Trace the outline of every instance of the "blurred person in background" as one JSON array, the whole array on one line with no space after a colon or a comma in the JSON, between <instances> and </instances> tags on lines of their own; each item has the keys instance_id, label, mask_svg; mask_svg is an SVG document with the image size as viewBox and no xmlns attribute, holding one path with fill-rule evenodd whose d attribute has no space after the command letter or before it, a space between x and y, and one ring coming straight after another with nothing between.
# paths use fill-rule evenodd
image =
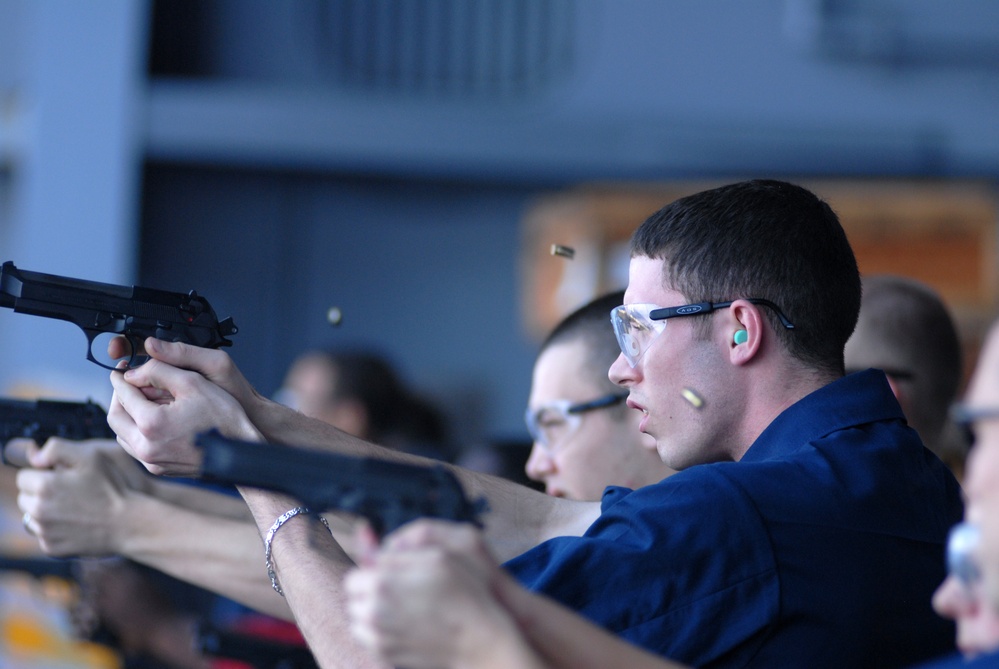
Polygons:
<instances>
[{"instance_id":1,"label":"blurred person in background","mask_svg":"<svg viewBox=\"0 0 999 669\"><path fill-rule=\"evenodd\" d=\"M609 316L611 310L623 303L624 291L616 291L593 300L567 315L544 340L534 366L530 396L525 418L534 444L525 468L529 477L544 484L547 494L577 500L598 501L608 486L619 486L634 489L658 482L676 472L663 463L655 447L655 440L638 429L643 414L626 406L627 392L609 380L608 371L621 352Z\"/></svg>"},{"instance_id":2,"label":"blurred person in background","mask_svg":"<svg viewBox=\"0 0 999 669\"><path fill-rule=\"evenodd\" d=\"M951 468L957 478L961 480L967 449L966 439L948 418L948 409L957 396L962 379L962 350L955 324L943 300L932 288L914 279L891 275L874 275L863 278L863 294L858 324L845 349L845 361L847 373L875 367L884 371L910 426L918 432L924 444Z\"/></svg>"},{"instance_id":3,"label":"blurred person in background","mask_svg":"<svg viewBox=\"0 0 999 669\"><path fill-rule=\"evenodd\" d=\"M426 398L406 386L393 364L384 356L372 351L358 350L317 349L304 352L292 362L281 387L275 395L276 400L308 416L328 423L354 436L401 451L447 461L453 459L453 452L449 444L449 430L443 412Z\"/></svg>"}]
</instances>

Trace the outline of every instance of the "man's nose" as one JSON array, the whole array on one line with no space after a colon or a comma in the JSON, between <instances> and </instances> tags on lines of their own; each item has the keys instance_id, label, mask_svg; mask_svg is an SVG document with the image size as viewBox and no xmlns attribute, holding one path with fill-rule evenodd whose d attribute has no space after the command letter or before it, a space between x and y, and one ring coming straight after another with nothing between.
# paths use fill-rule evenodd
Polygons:
<instances>
[{"instance_id":1,"label":"man's nose","mask_svg":"<svg viewBox=\"0 0 999 669\"><path fill-rule=\"evenodd\" d=\"M955 576L948 575L934 593L932 599L932 607L941 617L952 620L956 620L974 607L974 597Z\"/></svg>"},{"instance_id":2,"label":"man's nose","mask_svg":"<svg viewBox=\"0 0 999 669\"><path fill-rule=\"evenodd\" d=\"M637 368L632 368L625 357L622 352L614 361L608 371L608 378L617 385L625 387L633 383L637 380L638 376Z\"/></svg>"},{"instance_id":3,"label":"man's nose","mask_svg":"<svg viewBox=\"0 0 999 669\"><path fill-rule=\"evenodd\" d=\"M525 466L525 471L528 477L532 480L540 482L544 482L546 478L552 474L554 470L554 460L543 445L539 442L535 441Z\"/></svg>"}]
</instances>

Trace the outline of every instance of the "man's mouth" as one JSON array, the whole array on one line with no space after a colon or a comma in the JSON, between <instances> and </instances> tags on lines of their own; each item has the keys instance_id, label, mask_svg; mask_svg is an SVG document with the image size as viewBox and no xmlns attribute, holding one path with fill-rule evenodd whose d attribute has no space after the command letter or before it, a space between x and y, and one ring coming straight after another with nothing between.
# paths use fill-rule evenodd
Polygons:
<instances>
[{"instance_id":1,"label":"man's mouth","mask_svg":"<svg viewBox=\"0 0 999 669\"><path fill-rule=\"evenodd\" d=\"M629 398L626 403L628 407L640 411L643 415L639 425L639 431L644 433L646 424L649 419L649 411L641 405Z\"/></svg>"}]
</instances>

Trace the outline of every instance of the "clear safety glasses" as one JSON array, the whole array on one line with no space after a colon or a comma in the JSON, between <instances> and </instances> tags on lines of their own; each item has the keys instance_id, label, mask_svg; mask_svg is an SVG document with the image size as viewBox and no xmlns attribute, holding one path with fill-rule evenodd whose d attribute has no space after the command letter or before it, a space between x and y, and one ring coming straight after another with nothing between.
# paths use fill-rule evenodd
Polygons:
<instances>
[{"instance_id":1,"label":"clear safety glasses","mask_svg":"<svg viewBox=\"0 0 999 669\"><path fill-rule=\"evenodd\" d=\"M952 420L962 431L965 437L967 447L973 447L976 441L975 424L982 421L999 419L999 407L993 406L975 406L958 402L950 406L950 416Z\"/></svg>"},{"instance_id":2,"label":"clear safety glasses","mask_svg":"<svg viewBox=\"0 0 999 669\"><path fill-rule=\"evenodd\" d=\"M627 304L612 309L610 316L620 349L631 367L634 368L653 342L665 330L667 318L708 314L718 309L729 307L735 300L722 302L703 302L674 307L661 307L655 304L641 303ZM788 330L795 327L774 303L762 298L748 298L747 301L770 308L775 312L783 326Z\"/></svg>"},{"instance_id":3,"label":"clear safety glasses","mask_svg":"<svg viewBox=\"0 0 999 669\"><path fill-rule=\"evenodd\" d=\"M532 410L528 408L525 413L525 422L534 442L541 444L547 451L552 451L556 445L562 442L579 427L583 414L591 411L616 405L625 400L629 396L627 392L609 394L587 402L573 403L569 400L557 400Z\"/></svg>"},{"instance_id":4,"label":"clear safety glasses","mask_svg":"<svg viewBox=\"0 0 999 669\"><path fill-rule=\"evenodd\" d=\"M980 537L980 532L978 526L965 522L954 525L949 534L947 549L947 565L948 573L956 578L964 588L970 590L975 583L981 578L981 572L977 562L976 555Z\"/></svg>"}]
</instances>

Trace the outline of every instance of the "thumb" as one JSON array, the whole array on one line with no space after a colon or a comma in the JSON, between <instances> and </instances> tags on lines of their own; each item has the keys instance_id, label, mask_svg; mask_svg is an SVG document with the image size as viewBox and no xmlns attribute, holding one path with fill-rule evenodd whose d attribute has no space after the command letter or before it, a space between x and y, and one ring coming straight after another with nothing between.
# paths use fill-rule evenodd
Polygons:
<instances>
[{"instance_id":1,"label":"thumb","mask_svg":"<svg viewBox=\"0 0 999 669\"><path fill-rule=\"evenodd\" d=\"M30 461L29 457L40 449L37 444L33 439L27 438L14 438L3 445L3 461L11 466L20 468L27 466L34 466Z\"/></svg>"},{"instance_id":2,"label":"thumb","mask_svg":"<svg viewBox=\"0 0 999 669\"><path fill-rule=\"evenodd\" d=\"M366 567L373 566L379 549L378 537L372 527L366 521L359 524L355 534L356 545L358 553L357 558L360 565Z\"/></svg>"},{"instance_id":3,"label":"thumb","mask_svg":"<svg viewBox=\"0 0 999 669\"><path fill-rule=\"evenodd\" d=\"M26 452L27 461L32 467L40 469L50 469L60 466L69 466L76 465L80 458L80 452L74 443L60 438L49 438L40 449L37 444L32 443Z\"/></svg>"},{"instance_id":4,"label":"thumb","mask_svg":"<svg viewBox=\"0 0 999 669\"><path fill-rule=\"evenodd\" d=\"M180 342L172 342L150 337L144 341L145 351L150 357L175 367L199 372L206 376L212 368L212 360L219 355L215 350Z\"/></svg>"}]
</instances>

